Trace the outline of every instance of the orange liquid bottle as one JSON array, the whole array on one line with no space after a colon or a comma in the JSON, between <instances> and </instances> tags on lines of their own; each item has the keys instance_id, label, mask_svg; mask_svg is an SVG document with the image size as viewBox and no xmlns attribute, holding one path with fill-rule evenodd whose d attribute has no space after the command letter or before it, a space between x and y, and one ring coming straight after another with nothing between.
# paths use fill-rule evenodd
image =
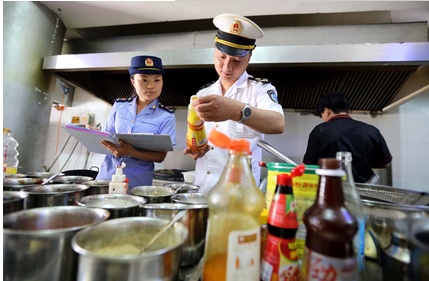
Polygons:
<instances>
[{"instance_id":1,"label":"orange liquid bottle","mask_svg":"<svg viewBox=\"0 0 429 281\"><path fill-rule=\"evenodd\" d=\"M229 150L229 159L220 179L214 188L208 193L209 216L205 250L205 262L203 272L203 281L237 281L241 280L252 281L259 281L260 275L260 227L259 218L264 205L264 197L261 191L256 186L246 158L249 153L249 141L240 139L232 140L213 129L209 139L215 145Z\"/></svg>"},{"instance_id":2,"label":"orange liquid bottle","mask_svg":"<svg viewBox=\"0 0 429 281\"><path fill-rule=\"evenodd\" d=\"M198 117L194 108L191 103L194 100L199 98L194 94L191 98L190 103L188 107L188 115L187 119L188 125L186 140L187 142L187 146L191 149L196 151L205 149L207 145L207 136L203 121Z\"/></svg>"}]
</instances>

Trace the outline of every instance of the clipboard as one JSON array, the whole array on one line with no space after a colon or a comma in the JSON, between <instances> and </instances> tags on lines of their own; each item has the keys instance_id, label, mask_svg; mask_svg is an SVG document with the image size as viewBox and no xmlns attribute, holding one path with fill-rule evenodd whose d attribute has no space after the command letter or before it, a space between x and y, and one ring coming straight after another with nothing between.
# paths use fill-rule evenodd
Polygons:
<instances>
[{"instance_id":1,"label":"clipboard","mask_svg":"<svg viewBox=\"0 0 429 281\"><path fill-rule=\"evenodd\" d=\"M133 134L117 134L113 135L107 132L96 131L69 124L60 127L72 136L77 140L91 152L101 154L113 155L112 153L99 143L103 140L113 143L119 147L118 140L122 140L132 145L136 150L159 151L174 151L170 135L160 135L139 133Z\"/></svg>"}]
</instances>

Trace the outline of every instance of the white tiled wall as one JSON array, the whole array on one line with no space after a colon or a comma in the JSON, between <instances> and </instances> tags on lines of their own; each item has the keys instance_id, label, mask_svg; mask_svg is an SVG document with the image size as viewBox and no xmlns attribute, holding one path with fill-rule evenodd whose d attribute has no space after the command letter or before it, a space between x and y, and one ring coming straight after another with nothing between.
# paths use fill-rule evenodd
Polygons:
<instances>
[{"instance_id":1,"label":"white tiled wall","mask_svg":"<svg viewBox=\"0 0 429 281\"><path fill-rule=\"evenodd\" d=\"M351 114L352 118L371 124L377 127L385 138L393 157L392 165L393 185L398 188L404 188L429 192L429 94L425 94L410 101L380 116L374 118L369 115L359 114ZM284 133L280 135L266 135L265 140L270 144L295 161L302 160L306 150L309 135L312 129L323 120L312 115L303 115L292 112L285 112L286 126ZM104 127L111 106L99 100L79 89L76 89L72 108L67 108L62 117L62 124L69 122L71 114L96 113L96 123L100 122ZM186 119L187 109L183 107L175 110L176 120L176 141L175 152L168 154L164 162L156 165L155 169L168 168L175 168L176 158L181 156L181 152L186 146L186 137L187 123ZM53 109L50 123L49 137L44 164L49 167L54 159L59 115L57 111ZM65 169L81 169L85 160L86 149L78 144L74 154ZM76 141L72 138L52 170L57 170L63 166ZM87 168L93 165L100 166L104 156L91 154L88 163ZM193 161L188 155L178 161L187 167L184 169L192 169ZM68 136L66 133L60 132L59 152ZM270 154L263 152L266 156Z\"/></svg>"}]
</instances>

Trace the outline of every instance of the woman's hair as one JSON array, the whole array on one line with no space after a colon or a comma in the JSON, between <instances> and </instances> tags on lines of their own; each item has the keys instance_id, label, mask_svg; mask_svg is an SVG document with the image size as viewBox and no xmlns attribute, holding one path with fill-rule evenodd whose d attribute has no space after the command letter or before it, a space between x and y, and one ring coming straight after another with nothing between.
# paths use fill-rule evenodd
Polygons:
<instances>
[{"instance_id":1,"label":"woman's hair","mask_svg":"<svg viewBox=\"0 0 429 281\"><path fill-rule=\"evenodd\" d=\"M131 97L134 98L137 96L137 93L135 88L132 84L132 93ZM130 76L131 80L135 81L134 80L134 78L135 74L133 74Z\"/></svg>"},{"instance_id":2,"label":"woman's hair","mask_svg":"<svg viewBox=\"0 0 429 281\"><path fill-rule=\"evenodd\" d=\"M323 112L325 107L326 108L330 109L336 114L338 114L342 112L349 112L350 108L350 103L346 96L338 92L327 92L319 99L318 104L317 111L319 118Z\"/></svg>"}]
</instances>

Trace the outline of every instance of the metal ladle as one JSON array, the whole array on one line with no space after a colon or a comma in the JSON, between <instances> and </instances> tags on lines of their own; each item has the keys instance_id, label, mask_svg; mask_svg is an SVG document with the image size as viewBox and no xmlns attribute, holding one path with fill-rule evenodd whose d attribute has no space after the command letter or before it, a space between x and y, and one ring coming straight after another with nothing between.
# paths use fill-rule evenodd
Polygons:
<instances>
[{"instance_id":1,"label":"metal ladle","mask_svg":"<svg viewBox=\"0 0 429 281\"><path fill-rule=\"evenodd\" d=\"M172 219L172 220L162 228L143 249L139 254L141 254L145 252L161 235L169 229L172 225L183 217L187 212L187 210L180 210Z\"/></svg>"},{"instance_id":2,"label":"metal ladle","mask_svg":"<svg viewBox=\"0 0 429 281\"><path fill-rule=\"evenodd\" d=\"M42 186L48 183L56 177L61 173L61 171L57 173L50 177L42 183L41 184Z\"/></svg>"}]
</instances>

